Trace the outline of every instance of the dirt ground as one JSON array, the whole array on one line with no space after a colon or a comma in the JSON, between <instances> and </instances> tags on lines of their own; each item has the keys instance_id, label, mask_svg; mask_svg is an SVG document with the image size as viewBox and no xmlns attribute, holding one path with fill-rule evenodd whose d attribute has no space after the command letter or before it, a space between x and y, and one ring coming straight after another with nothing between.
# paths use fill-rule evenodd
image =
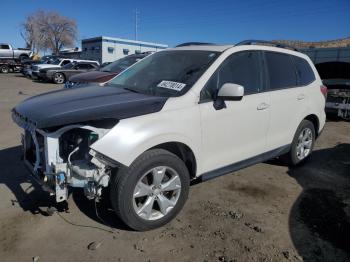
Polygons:
<instances>
[{"instance_id":1,"label":"dirt ground","mask_svg":"<svg viewBox=\"0 0 350 262\"><path fill-rule=\"evenodd\" d=\"M97 204L97 210L103 220L113 227L113 231L98 218L95 213L94 202L88 201L79 190L73 192L68 202L69 212L62 212L48 216L46 209L55 203L39 188L30 182L28 175L20 160L20 129L11 120L10 111L13 106L27 97L62 87L56 85L31 81L17 74L0 75L0 228L0 261L90 261L350 261L350 123L334 119L327 122L324 132L317 142L315 150L310 160L299 168L289 168L276 161L261 164L203 183L191 187L190 196L183 210L174 221L162 228L147 232L134 232L127 229L104 203ZM92 242L96 244L94 248L87 248Z\"/></svg>"}]
</instances>

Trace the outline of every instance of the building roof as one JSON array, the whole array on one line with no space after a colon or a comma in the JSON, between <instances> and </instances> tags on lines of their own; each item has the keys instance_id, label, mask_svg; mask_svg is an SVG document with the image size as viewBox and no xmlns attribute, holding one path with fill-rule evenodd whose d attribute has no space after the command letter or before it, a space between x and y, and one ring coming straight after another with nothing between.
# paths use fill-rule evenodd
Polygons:
<instances>
[{"instance_id":1,"label":"building roof","mask_svg":"<svg viewBox=\"0 0 350 262\"><path fill-rule=\"evenodd\" d=\"M150 42L139 41L126 39L118 38L104 36L100 36L98 37L97 37L85 39L82 40L82 43L97 42L101 41L105 42L118 43L134 45L138 45L151 47L155 47L164 49L168 47L168 45Z\"/></svg>"}]
</instances>

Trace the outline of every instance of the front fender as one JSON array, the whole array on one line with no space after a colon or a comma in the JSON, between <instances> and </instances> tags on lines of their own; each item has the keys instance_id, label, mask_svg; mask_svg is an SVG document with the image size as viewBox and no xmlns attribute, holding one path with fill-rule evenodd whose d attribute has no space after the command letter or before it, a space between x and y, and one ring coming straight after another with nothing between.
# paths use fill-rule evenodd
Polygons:
<instances>
[{"instance_id":1,"label":"front fender","mask_svg":"<svg viewBox=\"0 0 350 262\"><path fill-rule=\"evenodd\" d=\"M91 146L92 149L126 166L130 166L133 161L140 155L147 150L160 144L171 142L179 142L188 146L194 153L196 160L201 158L199 156L201 141L200 120L197 106L190 109L176 110L169 112L161 112L122 120L104 136L93 144ZM200 163L197 162L197 168Z\"/></svg>"}]
</instances>

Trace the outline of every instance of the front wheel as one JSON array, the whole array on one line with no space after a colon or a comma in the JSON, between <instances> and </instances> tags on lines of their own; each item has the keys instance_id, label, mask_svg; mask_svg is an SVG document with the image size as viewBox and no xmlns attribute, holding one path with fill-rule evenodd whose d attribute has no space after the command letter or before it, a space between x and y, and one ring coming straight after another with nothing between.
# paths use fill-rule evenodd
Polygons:
<instances>
[{"instance_id":1,"label":"front wheel","mask_svg":"<svg viewBox=\"0 0 350 262\"><path fill-rule=\"evenodd\" d=\"M63 84L65 81L65 75L62 73L55 73L54 75L53 82L56 84Z\"/></svg>"},{"instance_id":2,"label":"front wheel","mask_svg":"<svg viewBox=\"0 0 350 262\"><path fill-rule=\"evenodd\" d=\"M290 152L283 156L287 163L291 165L297 165L305 161L312 153L315 141L315 129L313 123L307 120L303 120L298 127L293 139L291 147Z\"/></svg>"},{"instance_id":3,"label":"front wheel","mask_svg":"<svg viewBox=\"0 0 350 262\"><path fill-rule=\"evenodd\" d=\"M127 168L120 168L112 181L110 195L112 204L116 213L126 225L135 230L142 231L153 229L164 225L173 219L180 211L187 200L190 182L188 170L183 161L175 155L163 149L156 149L147 151L137 158L131 166Z\"/></svg>"}]
</instances>

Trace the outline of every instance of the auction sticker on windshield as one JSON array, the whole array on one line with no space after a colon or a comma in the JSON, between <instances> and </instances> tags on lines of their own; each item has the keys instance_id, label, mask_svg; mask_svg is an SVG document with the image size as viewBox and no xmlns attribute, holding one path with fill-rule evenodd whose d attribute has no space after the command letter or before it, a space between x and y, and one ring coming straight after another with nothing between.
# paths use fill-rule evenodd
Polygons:
<instances>
[{"instance_id":1,"label":"auction sticker on windshield","mask_svg":"<svg viewBox=\"0 0 350 262\"><path fill-rule=\"evenodd\" d=\"M186 85L187 84L177 82L162 80L164 81L162 81L156 86L169 89L177 91L181 91Z\"/></svg>"}]
</instances>

